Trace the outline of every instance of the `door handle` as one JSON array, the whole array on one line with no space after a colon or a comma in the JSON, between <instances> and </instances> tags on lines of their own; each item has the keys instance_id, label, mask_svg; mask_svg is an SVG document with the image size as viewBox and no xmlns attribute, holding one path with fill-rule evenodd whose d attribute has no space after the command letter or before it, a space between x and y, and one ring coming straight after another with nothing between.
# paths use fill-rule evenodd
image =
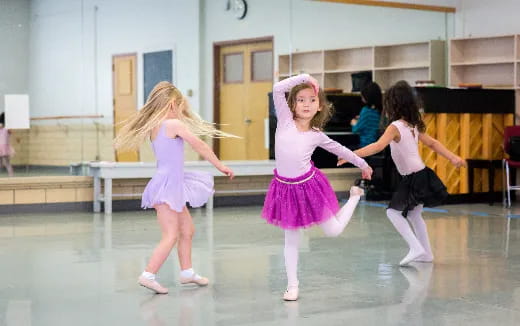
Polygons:
<instances>
[{"instance_id":1,"label":"door handle","mask_svg":"<svg viewBox=\"0 0 520 326\"><path fill-rule=\"evenodd\" d=\"M252 120L248 118L247 117L244 121L244 123L248 124L252 123Z\"/></svg>"}]
</instances>

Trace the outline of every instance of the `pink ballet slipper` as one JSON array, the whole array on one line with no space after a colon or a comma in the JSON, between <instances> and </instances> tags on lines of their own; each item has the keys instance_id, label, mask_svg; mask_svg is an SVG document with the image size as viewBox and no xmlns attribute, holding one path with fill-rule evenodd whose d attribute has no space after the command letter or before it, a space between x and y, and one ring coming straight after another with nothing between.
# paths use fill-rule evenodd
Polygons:
<instances>
[{"instance_id":1,"label":"pink ballet slipper","mask_svg":"<svg viewBox=\"0 0 520 326\"><path fill-rule=\"evenodd\" d=\"M299 290L297 286L290 286L292 287L288 287L284 293L283 298L286 301L296 301L298 298Z\"/></svg>"},{"instance_id":2,"label":"pink ballet slipper","mask_svg":"<svg viewBox=\"0 0 520 326\"><path fill-rule=\"evenodd\" d=\"M146 277L140 276L138 279L138 284L151 290L158 294L166 294L168 293L168 289L162 286L156 281L147 279Z\"/></svg>"},{"instance_id":3,"label":"pink ballet slipper","mask_svg":"<svg viewBox=\"0 0 520 326\"><path fill-rule=\"evenodd\" d=\"M180 283L183 284L189 284L191 283L196 284L200 286L206 286L210 283L209 282L208 278L199 276L200 275L194 274L193 275L193 276L188 278L180 277Z\"/></svg>"}]
</instances>

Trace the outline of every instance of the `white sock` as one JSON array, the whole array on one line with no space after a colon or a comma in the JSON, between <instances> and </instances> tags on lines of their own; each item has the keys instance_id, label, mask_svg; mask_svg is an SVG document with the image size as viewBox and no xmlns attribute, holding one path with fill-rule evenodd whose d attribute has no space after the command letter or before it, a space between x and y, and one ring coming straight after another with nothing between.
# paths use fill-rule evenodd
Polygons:
<instances>
[{"instance_id":1,"label":"white sock","mask_svg":"<svg viewBox=\"0 0 520 326\"><path fill-rule=\"evenodd\" d=\"M188 269L184 270L181 270L180 275L180 277L184 278L188 278L199 279L201 278L201 276L195 273L192 267Z\"/></svg>"},{"instance_id":2,"label":"white sock","mask_svg":"<svg viewBox=\"0 0 520 326\"><path fill-rule=\"evenodd\" d=\"M407 243L410 249L408 254L401 260L400 264L401 266L409 264L409 263L425 253L425 251L413 232L407 220L402 216L402 212L392 209L387 209L387 216L396 229Z\"/></svg>"},{"instance_id":3,"label":"white sock","mask_svg":"<svg viewBox=\"0 0 520 326\"><path fill-rule=\"evenodd\" d=\"M156 276L157 275L149 272L143 271L142 276L147 279L153 281L155 280Z\"/></svg>"}]
</instances>

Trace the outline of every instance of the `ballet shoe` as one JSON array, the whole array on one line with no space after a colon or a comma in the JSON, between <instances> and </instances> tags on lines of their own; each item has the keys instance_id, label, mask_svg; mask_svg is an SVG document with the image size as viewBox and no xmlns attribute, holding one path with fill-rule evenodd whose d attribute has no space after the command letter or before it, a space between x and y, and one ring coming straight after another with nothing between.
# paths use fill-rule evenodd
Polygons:
<instances>
[{"instance_id":1,"label":"ballet shoe","mask_svg":"<svg viewBox=\"0 0 520 326\"><path fill-rule=\"evenodd\" d=\"M168 289L160 285L157 281L153 280L150 280L142 276L141 275L138 279L138 284L153 291L158 294L166 294L168 293Z\"/></svg>"},{"instance_id":2,"label":"ballet shoe","mask_svg":"<svg viewBox=\"0 0 520 326\"><path fill-rule=\"evenodd\" d=\"M296 301L298 298L299 291L297 286L289 286L284 293L283 298L283 300L288 301Z\"/></svg>"},{"instance_id":3,"label":"ballet shoe","mask_svg":"<svg viewBox=\"0 0 520 326\"><path fill-rule=\"evenodd\" d=\"M194 274L193 275L193 276L188 278L180 277L180 283L183 284L191 284L191 283L195 284L199 286L206 286L210 283L209 282L208 278L199 276L200 275Z\"/></svg>"}]
</instances>

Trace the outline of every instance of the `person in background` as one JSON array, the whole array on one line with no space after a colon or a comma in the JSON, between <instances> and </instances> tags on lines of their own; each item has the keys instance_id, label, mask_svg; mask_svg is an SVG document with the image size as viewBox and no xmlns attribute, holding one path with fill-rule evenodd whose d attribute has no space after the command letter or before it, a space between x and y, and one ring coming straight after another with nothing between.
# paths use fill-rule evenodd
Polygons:
<instances>
[{"instance_id":1,"label":"person in background","mask_svg":"<svg viewBox=\"0 0 520 326\"><path fill-rule=\"evenodd\" d=\"M10 144L10 137L11 131L5 128L5 114L1 112L0 117L0 170L3 165L6 169L9 177L13 177L14 173L13 174L13 169L10 162L10 158L14 155L15 152L13 148Z\"/></svg>"},{"instance_id":2,"label":"person in background","mask_svg":"<svg viewBox=\"0 0 520 326\"><path fill-rule=\"evenodd\" d=\"M382 93L378 84L372 81L361 90L361 95L364 106L361 110L360 115L351 121L352 132L360 135L360 147L366 146L376 141L379 136L379 130L382 105Z\"/></svg>"}]
</instances>

